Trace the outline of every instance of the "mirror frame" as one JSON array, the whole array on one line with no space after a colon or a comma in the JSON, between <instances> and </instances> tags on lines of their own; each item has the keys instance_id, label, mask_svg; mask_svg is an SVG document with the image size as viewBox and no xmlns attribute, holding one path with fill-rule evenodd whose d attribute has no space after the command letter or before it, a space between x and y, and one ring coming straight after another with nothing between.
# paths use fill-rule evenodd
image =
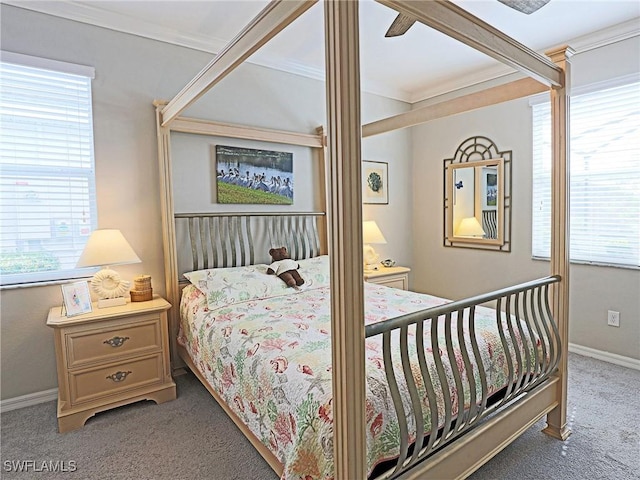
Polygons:
<instances>
[{"instance_id":1,"label":"mirror frame","mask_svg":"<svg viewBox=\"0 0 640 480\"><path fill-rule=\"evenodd\" d=\"M511 169L512 151L500 151L493 141L486 137L476 136L468 139L460 144L453 158L444 160L443 245L447 247L458 247L511 252ZM496 239L460 237L453 234L453 208L455 196L453 180L455 170L459 168L478 167L488 166L489 165L498 165L498 188L499 194L497 223L498 229L498 234ZM479 186L479 179L476 175L474 189ZM478 209L476 205L476 214Z\"/></svg>"}]
</instances>

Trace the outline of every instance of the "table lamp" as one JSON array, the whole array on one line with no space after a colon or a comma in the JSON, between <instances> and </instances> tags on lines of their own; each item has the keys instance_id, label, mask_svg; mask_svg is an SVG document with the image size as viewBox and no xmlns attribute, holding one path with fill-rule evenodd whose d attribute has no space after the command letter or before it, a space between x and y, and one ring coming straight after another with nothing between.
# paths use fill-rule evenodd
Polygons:
<instances>
[{"instance_id":1,"label":"table lamp","mask_svg":"<svg viewBox=\"0 0 640 480\"><path fill-rule=\"evenodd\" d=\"M375 221L363 221L363 244L364 242L363 253L364 267L365 271L377 270L378 260L379 262L379 256L370 244L386 244L387 242Z\"/></svg>"},{"instance_id":2,"label":"table lamp","mask_svg":"<svg viewBox=\"0 0 640 480\"><path fill-rule=\"evenodd\" d=\"M114 265L137 263L142 262L119 230L115 229L100 229L93 231L77 263L76 268L99 266L103 268L95 274L89 282L98 299L98 308L103 308L126 304L125 296L129 289L130 282L122 280L117 272L108 267Z\"/></svg>"},{"instance_id":3,"label":"table lamp","mask_svg":"<svg viewBox=\"0 0 640 480\"><path fill-rule=\"evenodd\" d=\"M455 235L458 237L481 238L485 236L485 231L484 231L476 217L466 217L468 218L463 218L456 230Z\"/></svg>"}]
</instances>

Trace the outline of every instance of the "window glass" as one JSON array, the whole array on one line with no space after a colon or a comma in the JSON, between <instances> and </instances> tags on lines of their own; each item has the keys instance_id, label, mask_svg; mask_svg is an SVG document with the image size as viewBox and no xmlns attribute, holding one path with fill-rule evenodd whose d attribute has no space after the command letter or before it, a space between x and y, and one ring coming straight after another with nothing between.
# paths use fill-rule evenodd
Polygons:
<instances>
[{"instance_id":1,"label":"window glass","mask_svg":"<svg viewBox=\"0 0 640 480\"><path fill-rule=\"evenodd\" d=\"M93 69L3 52L0 63L0 278L2 285L10 285L67 279L87 275L87 271L76 271L75 265L91 232L96 226L95 176L93 148L93 126L91 102L91 83Z\"/></svg>"},{"instance_id":2,"label":"window glass","mask_svg":"<svg viewBox=\"0 0 640 480\"><path fill-rule=\"evenodd\" d=\"M572 261L590 263L636 267L640 266L640 81L571 97L570 117L570 256ZM551 129L550 107L549 102L533 105L533 230L532 251L534 257L546 258L550 257L551 199Z\"/></svg>"}]
</instances>

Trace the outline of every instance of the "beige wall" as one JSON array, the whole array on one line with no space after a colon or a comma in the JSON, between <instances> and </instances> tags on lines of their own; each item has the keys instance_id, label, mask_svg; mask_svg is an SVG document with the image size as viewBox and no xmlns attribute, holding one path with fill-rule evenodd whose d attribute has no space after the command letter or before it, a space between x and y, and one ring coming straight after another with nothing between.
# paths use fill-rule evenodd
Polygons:
<instances>
[{"instance_id":1,"label":"beige wall","mask_svg":"<svg viewBox=\"0 0 640 480\"><path fill-rule=\"evenodd\" d=\"M455 299L547 275L549 271L549 262L531 260L531 198L532 154L531 113L528 99L522 99L434 121L412 129L413 143L414 264L414 287L418 290ZM500 150L512 150L513 193L512 202L512 253L506 253L442 247L443 215L442 209L443 187L443 159L452 157L456 149L465 139L477 135L484 135L493 140ZM570 273L570 343L640 360L640 270L572 265ZM573 86L580 86L616 77L640 72L640 38L635 38L577 55L573 59ZM606 326L608 309L620 311L620 328Z\"/></svg>"},{"instance_id":2,"label":"beige wall","mask_svg":"<svg viewBox=\"0 0 640 480\"><path fill-rule=\"evenodd\" d=\"M93 83L94 123L99 227L120 228L142 260L142 264L118 267L118 271L127 280L140 273L151 273L154 290L162 295L164 286L155 122L153 99L170 99L212 58L209 54L27 11L2 4L0 8L0 42L4 50L96 67L96 77ZM308 132L325 123L324 83L257 66L244 65L187 112L191 116L271 128ZM55 361L52 331L45 324L48 310L62 302L60 286L45 286L0 291L1 312L1 398L5 399L56 388ZM364 213L378 220L389 241L384 252L405 264L411 264L412 238L404 233L410 230L412 218L406 187L410 177L410 132L404 131L365 141L363 147L366 159L392 161L390 205L367 208ZM407 104L375 96L363 95L363 120L370 121L407 110Z\"/></svg>"}]
</instances>

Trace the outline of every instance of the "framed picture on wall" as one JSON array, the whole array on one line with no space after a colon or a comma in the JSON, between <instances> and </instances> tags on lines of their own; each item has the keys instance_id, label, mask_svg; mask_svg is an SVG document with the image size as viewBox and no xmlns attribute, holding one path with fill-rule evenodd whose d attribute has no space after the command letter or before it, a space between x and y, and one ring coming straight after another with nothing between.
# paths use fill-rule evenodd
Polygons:
<instances>
[{"instance_id":1,"label":"framed picture on wall","mask_svg":"<svg viewBox=\"0 0 640 480\"><path fill-rule=\"evenodd\" d=\"M481 179L482 183L481 187L482 197L482 210L493 210L497 209L498 203L498 176L497 167L482 167L482 177Z\"/></svg>"},{"instance_id":2,"label":"framed picture on wall","mask_svg":"<svg viewBox=\"0 0 640 480\"><path fill-rule=\"evenodd\" d=\"M86 281L81 281L68 284L62 285L63 300L67 318L68 317L92 312L92 308L90 292Z\"/></svg>"},{"instance_id":3,"label":"framed picture on wall","mask_svg":"<svg viewBox=\"0 0 640 480\"><path fill-rule=\"evenodd\" d=\"M384 162L370 161L363 161L362 168L362 189L363 203L368 204L389 204L388 189L388 164Z\"/></svg>"},{"instance_id":4,"label":"framed picture on wall","mask_svg":"<svg viewBox=\"0 0 640 480\"><path fill-rule=\"evenodd\" d=\"M289 205L293 204L294 190L293 163L293 153L231 146L215 145L217 202L223 204L254 204Z\"/></svg>"}]
</instances>

